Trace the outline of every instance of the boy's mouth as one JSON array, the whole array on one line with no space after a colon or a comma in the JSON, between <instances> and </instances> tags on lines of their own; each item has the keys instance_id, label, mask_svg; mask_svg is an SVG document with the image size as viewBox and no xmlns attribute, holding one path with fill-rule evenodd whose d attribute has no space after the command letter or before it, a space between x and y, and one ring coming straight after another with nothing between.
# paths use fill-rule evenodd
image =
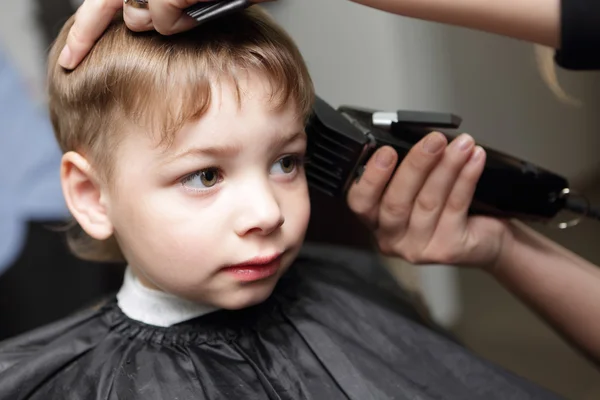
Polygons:
<instances>
[{"instance_id":1,"label":"boy's mouth","mask_svg":"<svg viewBox=\"0 0 600 400\"><path fill-rule=\"evenodd\" d=\"M266 256L259 256L241 263L230 265L224 268L223 271L236 277L236 279L246 282L256 281L268 278L276 274L280 267L283 253L277 253L277 254Z\"/></svg>"}]
</instances>

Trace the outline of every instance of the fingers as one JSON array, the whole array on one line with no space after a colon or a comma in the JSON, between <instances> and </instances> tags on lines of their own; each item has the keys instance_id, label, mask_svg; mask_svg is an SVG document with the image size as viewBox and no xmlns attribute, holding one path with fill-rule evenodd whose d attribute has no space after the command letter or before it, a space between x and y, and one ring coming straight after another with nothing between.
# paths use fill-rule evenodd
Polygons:
<instances>
[{"instance_id":1,"label":"fingers","mask_svg":"<svg viewBox=\"0 0 600 400\"><path fill-rule=\"evenodd\" d=\"M418 247L418 261L425 259L432 263L456 265L464 265L484 259L491 248L490 246L482 245L481 233L485 230L486 226L469 226L478 219L469 218L468 213L478 181L483 171L485 164L485 153L482 147L476 146L462 165L456 178L452 182L451 192L444 201L441 214L434 220L435 226L433 230L423 234L410 225L410 241L409 246ZM489 240L487 244L493 244L493 240ZM452 152L452 149L447 149L446 152ZM490 225L489 220L485 224Z\"/></svg>"},{"instance_id":2,"label":"fingers","mask_svg":"<svg viewBox=\"0 0 600 400\"><path fill-rule=\"evenodd\" d=\"M90 51L95 43L107 28L117 11L123 7L123 0L85 0L78 10L76 14L74 23L69 32L65 46L61 51L58 62L62 67L70 70L76 68ZM196 26L197 22L186 14L183 10L199 2L211 0L148 0L148 9L143 9L131 7L125 7L123 14L125 22L129 29L138 32L146 31L154 29L161 34L168 35L177 33L191 29ZM275 0L254 0L255 4Z\"/></svg>"},{"instance_id":3,"label":"fingers","mask_svg":"<svg viewBox=\"0 0 600 400\"><path fill-rule=\"evenodd\" d=\"M353 211L372 225L380 251L387 256L402 257L413 264L434 263L458 265L477 265L490 262L498 252L498 237L502 234L503 226L494 219L478 217L471 218L468 214L478 182L485 168L485 151L468 135L461 135L448 146L445 136L433 132L412 148L394 173L397 156L393 149L385 147L378 150L370 160L360 181L351 187L348 197L348 203ZM387 155L395 156L387 163L379 163Z\"/></svg>"},{"instance_id":4,"label":"fingers","mask_svg":"<svg viewBox=\"0 0 600 400\"><path fill-rule=\"evenodd\" d=\"M443 150L448 142L441 133L434 132L427 136L411 149L392 178L381 200L378 225L383 235L393 233L400 234L406 227L410 219L413 208L413 204L418 194L425 183L430 173L444 154Z\"/></svg>"},{"instance_id":5,"label":"fingers","mask_svg":"<svg viewBox=\"0 0 600 400\"><path fill-rule=\"evenodd\" d=\"M86 0L77 11L74 23L69 32L65 46L61 52L58 62L63 68L72 69L76 67L90 51L94 44L102 34L108 26L116 12L122 7L122 0Z\"/></svg>"},{"instance_id":6,"label":"fingers","mask_svg":"<svg viewBox=\"0 0 600 400\"><path fill-rule=\"evenodd\" d=\"M347 198L350 209L354 212L368 225L374 228L376 223L380 199L391 176L397 163L398 156L394 149L388 146L384 146L376 151L374 155L367 162L365 170L357 183L354 183L349 190Z\"/></svg>"},{"instance_id":7,"label":"fingers","mask_svg":"<svg viewBox=\"0 0 600 400\"><path fill-rule=\"evenodd\" d=\"M433 170L415 200L410 222L409 227L412 239L410 240L419 243L425 243L429 242L437 228L440 216L446 207L448 198L451 192L457 183L457 178L471 157L474 147L474 141L469 135L463 134L454 140L447 148L441 161Z\"/></svg>"},{"instance_id":8,"label":"fingers","mask_svg":"<svg viewBox=\"0 0 600 400\"><path fill-rule=\"evenodd\" d=\"M123 12L123 18L128 28L133 31L137 32L141 32L148 31L154 29L151 15L149 9L138 8L129 6L125 6Z\"/></svg>"},{"instance_id":9,"label":"fingers","mask_svg":"<svg viewBox=\"0 0 600 400\"><path fill-rule=\"evenodd\" d=\"M450 194L447 200L445 208L440 218L439 225L444 230L440 234L456 232L465 232L468 221L467 216L477 185L485 166L485 161L486 155L484 149L479 146L476 146L470 158L466 164L462 169Z\"/></svg>"},{"instance_id":10,"label":"fingers","mask_svg":"<svg viewBox=\"0 0 600 400\"><path fill-rule=\"evenodd\" d=\"M193 28L197 23L194 19L185 14L183 10L201 1L199 0L169 0L155 1L149 0L149 8L154 27L156 31L164 35L169 35L181 32Z\"/></svg>"}]
</instances>

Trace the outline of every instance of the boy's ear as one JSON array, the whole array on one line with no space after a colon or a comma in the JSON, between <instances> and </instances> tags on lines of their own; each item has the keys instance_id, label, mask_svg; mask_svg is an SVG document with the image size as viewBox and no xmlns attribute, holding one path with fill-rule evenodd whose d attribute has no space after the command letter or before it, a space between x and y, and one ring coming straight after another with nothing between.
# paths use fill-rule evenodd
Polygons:
<instances>
[{"instance_id":1,"label":"boy's ear","mask_svg":"<svg viewBox=\"0 0 600 400\"><path fill-rule=\"evenodd\" d=\"M63 155L61 163L61 181L63 193L67 205L71 213L85 232L93 238L99 240L107 240L113 233L113 226L108 216L105 204L105 197L101 186L93 170L87 160L79 154L75 152L68 152Z\"/></svg>"}]
</instances>

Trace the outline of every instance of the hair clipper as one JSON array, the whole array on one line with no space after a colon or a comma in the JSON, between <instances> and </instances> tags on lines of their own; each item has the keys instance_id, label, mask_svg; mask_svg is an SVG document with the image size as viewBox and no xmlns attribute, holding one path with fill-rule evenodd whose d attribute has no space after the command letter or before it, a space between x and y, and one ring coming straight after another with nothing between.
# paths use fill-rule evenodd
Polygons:
<instances>
[{"instance_id":1,"label":"hair clipper","mask_svg":"<svg viewBox=\"0 0 600 400\"><path fill-rule=\"evenodd\" d=\"M433 130L443 133L451 141L455 136L441 129L458 129L462 119L452 114L412 111L382 112L343 105L336 110L317 96L306 130L308 137L307 155L310 160L306 167L307 179L311 187L332 196L345 196L352 183L359 178L368 160L377 148L386 145L393 147L398 153L400 162L412 147ZM484 147L487 154L485 168L478 182L470 210L472 214L487 215L502 218L513 218L532 221L547 222L555 218L561 210L566 209L580 213L588 211L582 203L571 197L567 180L563 177L532 164L500 152Z\"/></svg>"}]
</instances>

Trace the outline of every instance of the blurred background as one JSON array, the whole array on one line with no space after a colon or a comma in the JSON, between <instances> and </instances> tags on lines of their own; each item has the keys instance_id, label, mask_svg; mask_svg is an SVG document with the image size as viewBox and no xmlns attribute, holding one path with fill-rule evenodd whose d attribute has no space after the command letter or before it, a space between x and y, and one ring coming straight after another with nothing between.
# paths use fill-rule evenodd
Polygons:
<instances>
[{"instance_id":1,"label":"blurred background","mask_svg":"<svg viewBox=\"0 0 600 400\"><path fill-rule=\"evenodd\" d=\"M306 59L320 96L335 106L346 104L386 110L406 109L451 112L463 117L462 131L470 132L479 142L537 164L567 177L572 185L600 204L600 112L600 74L558 72L563 89L583 102L583 107L573 107L559 102L541 79L532 45L501 37L393 16L343 0L281 1L266 6L296 40ZM16 2L4 1L0 21L0 164L0 266L0 340L60 317L119 287L123 267L78 261L67 253L62 235L51 228L62 225L68 216L62 200L58 178L59 155L44 108L45 52L59 28L80 3L76 0L23 0ZM600 399L600 372L556 335L537 317L483 273L444 266L414 266L389 258L386 262L402 284L421 295L433 318L476 352L571 399ZM564 231L539 226L535 228L596 264L600 263L600 223L585 220L580 226ZM341 235L345 229L326 228L317 208L315 235ZM347 213L337 225L355 223Z\"/></svg>"}]
</instances>

